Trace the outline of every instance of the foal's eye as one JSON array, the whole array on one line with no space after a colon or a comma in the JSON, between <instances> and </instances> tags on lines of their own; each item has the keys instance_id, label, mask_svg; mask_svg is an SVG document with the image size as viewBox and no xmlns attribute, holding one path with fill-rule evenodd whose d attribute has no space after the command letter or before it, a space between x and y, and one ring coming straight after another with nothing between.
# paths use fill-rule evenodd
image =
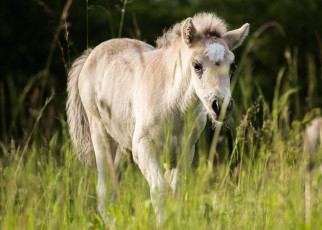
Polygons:
<instances>
[{"instance_id":1,"label":"foal's eye","mask_svg":"<svg viewBox=\"0 0 322 230\"><path fill-rule=\"evenodd\" d=\"M203 69L201 64L199 63L194 63L193 65L194 69L197 74L201 74Z\"/></svg>"},{"instance_id":2,"label":"foal's eye","mask_svg":"<svg viewBox=\"0 0 322 230\"><path fill-rule=\"evenodd\" d=\"M230 75L232 75L237 68L237 66L235 62L233 62L230 66Z\"/></svg>"}]
</instances>

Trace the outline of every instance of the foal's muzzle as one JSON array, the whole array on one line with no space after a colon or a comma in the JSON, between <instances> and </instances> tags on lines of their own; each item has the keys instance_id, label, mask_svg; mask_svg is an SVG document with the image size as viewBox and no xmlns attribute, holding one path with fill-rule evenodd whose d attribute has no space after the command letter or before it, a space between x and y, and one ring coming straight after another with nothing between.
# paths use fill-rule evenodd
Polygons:
<instances>
[{"instance_id":1,"label":"foal's muzzle","mask_svg":"<svg viewBox=\"0 0 322 230\"><path fill-rule=\"evenodd\" d=\"M218 119L220 115L223 110L223 118L225 118L231 116L231 114L234 108L234 102L232 98L230 97L228 97L224 99L220 99L216 97L215 97L211 105L211 106L213 110L217 116Z\"/></svg>"}]
</instances>

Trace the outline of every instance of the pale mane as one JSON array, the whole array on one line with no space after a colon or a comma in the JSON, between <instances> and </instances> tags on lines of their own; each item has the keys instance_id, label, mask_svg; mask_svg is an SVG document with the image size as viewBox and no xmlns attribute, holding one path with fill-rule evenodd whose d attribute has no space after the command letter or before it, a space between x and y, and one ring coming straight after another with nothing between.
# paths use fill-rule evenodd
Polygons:
<instances>
[{"instance_id":1,"label":"pale mane","mask_svg":"<svg viewBox=\"0 0 322 230\"><path fill-rule=\"evenodd\" d=\"M199 38L206 37L211 37L213 36L220 37L225 33L227 32L227 26L225 22L214 14L212 13L199 13L201 14L196 14L192 19L197 32L197 36L201 37ZM163 35L163 36L157 39L156 42L157 49L163 48L171 46L172 43L178 39L181 38L181 27L185 20L181 22L176 24L166 32Z\"/></svg>"}]
</instances>

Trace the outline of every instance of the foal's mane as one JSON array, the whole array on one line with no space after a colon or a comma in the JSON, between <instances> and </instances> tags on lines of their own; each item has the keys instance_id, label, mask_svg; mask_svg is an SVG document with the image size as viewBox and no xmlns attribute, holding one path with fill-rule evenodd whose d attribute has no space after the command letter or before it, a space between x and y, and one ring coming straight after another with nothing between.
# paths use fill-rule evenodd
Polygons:
<instances>
[{"instance_id":1,"label":"foal's mane","mask_svg":"<svg viewBox=\"0 0 322 230\"><path fill-rule=\"evenodd\" d=\"M212 36L220 37L225 33L227 32L227 26L225 22L214 14L215 13L200 13L195 15L192 19L192 20L197 32L197 36L201 38L206 37L214 37ZM181 28L185 20L181 22L176 24L166 32L164 33L162 37L159 37L156 41L157 49L164 48L171 46L173 42L180 38L181 38Z\"/></svg>"}]
</instances>

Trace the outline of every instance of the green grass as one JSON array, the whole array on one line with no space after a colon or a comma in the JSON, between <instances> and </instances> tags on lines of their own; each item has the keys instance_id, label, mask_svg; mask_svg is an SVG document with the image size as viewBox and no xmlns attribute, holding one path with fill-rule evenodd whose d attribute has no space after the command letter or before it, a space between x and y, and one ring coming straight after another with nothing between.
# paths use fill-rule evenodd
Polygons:
<instances>
[{"instance_id":1,"label":"green grass","mask_svg":"<svg viewBox=\"0 0 322 230\"><path fill-rule=\"evenodd\" d=\"M268 143L261 139L259 144L251 137L246 137L249 143L245 144L243 137L237 138L235 153L241 150L243 144L248 145L244 150L241 173L229 173L229 161L225 161L216 165L212 173L207 172L206 154L199 149L199 159L198 166L192 168L189 172L181 186L180 193L176 198L171 198L170 193L166 206L167 217L162 229L322 229L322 209L321 205L322 189L322 173L315 169L309 173L306 170L307 163L299 144L293 142L300 139L301 133L292 133L293 137L285 141L275 137L273 142ZM4 149L5 154L0 163L1 182L0 187L0 229L103 229L104 225L96 208L96 171L94 167L84 167L75 157L69 139L65 133L65 141L57 144L58 136L54 135L46 147L33 141L23 157L22 150L13 148L9 150ZM147 183L135 165L130 163L124 168L117 203L111 206L110 210L116 217L117 221L112 225L110 229L155 229L157 225L149 196L149 189ZM309 188L311 209L307 210L305 203L307 198L304 193ZM315 160L318 166L322 164L320 151ZM310 222L305 221L306 211L312 217Z\"/></svg>"}]
</instances>

